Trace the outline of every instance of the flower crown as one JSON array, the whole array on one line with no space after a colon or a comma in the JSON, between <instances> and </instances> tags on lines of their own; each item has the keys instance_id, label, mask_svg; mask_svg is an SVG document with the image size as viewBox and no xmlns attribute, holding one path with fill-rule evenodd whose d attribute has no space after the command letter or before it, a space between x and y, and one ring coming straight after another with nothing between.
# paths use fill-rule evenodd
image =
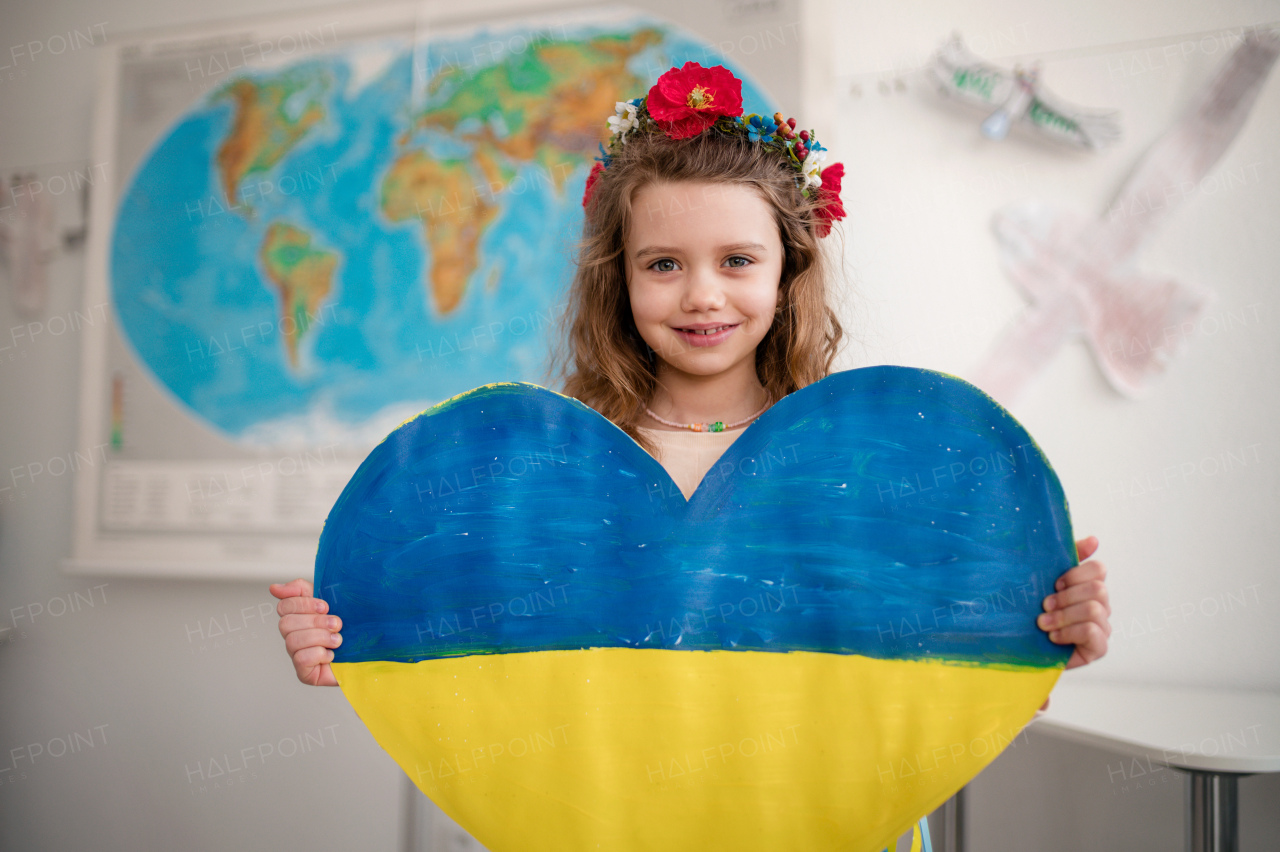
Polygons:
<instances>
[{"instance_id":1,"label":"flower crown","mask_svg":"<svg viewBox=\"0 0 1280 852\"><path fill-rule=\"evenodd\" d=\"M815 209L815 231L820 238L828 235L832 222L846 217L840 196L844 167L839 162L822 169L828 151L816 139L812 130L795 130L797 120L775 113L772 119L755 114L742 115L741 81L723 66L705 68L691 60L680 69L672 68L661 76L645 97L616 103L615 114L608 119L611 135L607 151L604 146L587 179L583 202L584 209L590 200L596 181L630 136L656 128L672 139L689 139L711 129L722 135L745 137L784 158L796 172L797 185L804 197L809 198L816 192L823 203Z\"/></svg>"}]
</instances>

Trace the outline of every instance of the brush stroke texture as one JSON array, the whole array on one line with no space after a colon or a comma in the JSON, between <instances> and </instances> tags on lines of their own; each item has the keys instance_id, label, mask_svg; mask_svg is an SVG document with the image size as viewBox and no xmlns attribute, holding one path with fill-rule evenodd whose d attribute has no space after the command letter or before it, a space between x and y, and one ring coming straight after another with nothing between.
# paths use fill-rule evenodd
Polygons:
<instances>
[{"instance_id":1,"label":"brush stroke texture","mask_svg":"<svg viewBox=\"0 0 1280 852\"><path fill-rule=\"evenodd\" d=\"M1055 579L1076 562L1067 502L1056 474L1024 428L989 396L960 378L896 365L837 372L784 398L748 427L708 473L688 502L659 463L609 420L579 402L528 382L487 385L451 398L398 428L368 456L333 507L319 541L315 590L343 620L343 637L334 662L423 660L464 655L612 647L694 650L812 651L892 659L933 659L1001 666L1059 667L1071 650L1051 643L1034 622Z\"/></svg>"}]
</instances>

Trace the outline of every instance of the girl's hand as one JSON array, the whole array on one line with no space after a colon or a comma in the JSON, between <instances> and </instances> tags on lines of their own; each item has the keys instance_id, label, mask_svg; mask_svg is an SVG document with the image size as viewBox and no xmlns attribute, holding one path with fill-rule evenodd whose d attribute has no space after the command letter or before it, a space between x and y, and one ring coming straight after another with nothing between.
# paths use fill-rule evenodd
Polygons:
<instances>
[{"instance_id":1,"label":"girl's hand","mask_svg":"<svg viewBox=\"0 0 1280 852\"><path fill-rule=\"evenodd\" d=\"M1075 644L1075 649L1065 668L1070 669L1088 664L1105 655L1111 630L1109 619L1111 611L1108 594L1105 584L1106 569L1102 562L1091 560L1083 562L1064 573L1055 583L1056 592L1046 597L1043 603L1046 612L1038 617L1037 625L1048 632L1050 640L1059 644ZM1076 542L1078 559L1084 560L1097 550L1099 543L1095 535Z\"/></svg>"},{"instance_id":2,"label":"girl's hand","mask_svg":"<svg viewBox=\"0 0 1280 852\"><path fill-rule=\"evenodd\" d=\"M276 608L280 616L279 629L285 640L286 651L290 654L299 680L305 684L315 686L339 686L330 666L335 654L331 649L337 647L341 642L339 617L327 615L328 603L312 596L313 586L307 579L299 578L286 584L270 584L269 591L281 601Z\"/></svg>"}]
</instances>

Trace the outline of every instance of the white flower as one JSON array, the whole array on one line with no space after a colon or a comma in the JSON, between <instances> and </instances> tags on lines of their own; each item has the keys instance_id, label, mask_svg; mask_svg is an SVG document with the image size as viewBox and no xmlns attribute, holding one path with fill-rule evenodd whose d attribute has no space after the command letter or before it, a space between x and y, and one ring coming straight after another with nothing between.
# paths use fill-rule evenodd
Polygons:
<instances>
[{"instance_id":1,"label":"white flower","mask_svg":"<svg viewBox=\"0 0 1280 852\"><path fill-rule=\"evenodd\" d=\"M616 102L615 107L615 116L608 117L608 122L612 135L623 138L625 143L625 134L638 126L637 110L636 106L628 102Z\"/></svg>"},{"instance_id":2,"label":"white flower","mask_svg":"<svg viewBox=\"0 0 1280 852\"><path fill-rule=\"evenodd\" d=\"M807 187L821 186L821 163L826 159L827 151L823 149L818 151L810 150L801 166L801 171L805 178Z\"/></svg>"}]
</instances>

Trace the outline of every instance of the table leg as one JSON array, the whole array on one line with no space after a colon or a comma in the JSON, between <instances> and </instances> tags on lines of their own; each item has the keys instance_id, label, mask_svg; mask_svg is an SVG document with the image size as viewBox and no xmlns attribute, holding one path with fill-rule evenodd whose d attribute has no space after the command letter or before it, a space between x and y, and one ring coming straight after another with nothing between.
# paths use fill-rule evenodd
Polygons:
<instances>
[{"instance_id":1,"label":"table leg","mask_svg":"<svg viewBox=\"0 0 1280 852\"><path fill-rule=\"evenodd\" d=\"M964 832L965 798L966 788L961 788L954 796L945 803L942 809L942 831L937 833L943 837L941 852L964 852ZM940 848L935 844L935 851Z\"/></svg>"},{"instance_id":2,"label":"table leg","mask_svg":"<svg viewBox=\"0 0 1280 852\"><path fill-rule=\"evenodd\" d=\"M1237 823L1238 816L1237 783L1240 774L1184 770L1189 774L1187 817L1187 848L1192 852L1238 852L1238 840Z\"/></svg>"}]
</instances>

